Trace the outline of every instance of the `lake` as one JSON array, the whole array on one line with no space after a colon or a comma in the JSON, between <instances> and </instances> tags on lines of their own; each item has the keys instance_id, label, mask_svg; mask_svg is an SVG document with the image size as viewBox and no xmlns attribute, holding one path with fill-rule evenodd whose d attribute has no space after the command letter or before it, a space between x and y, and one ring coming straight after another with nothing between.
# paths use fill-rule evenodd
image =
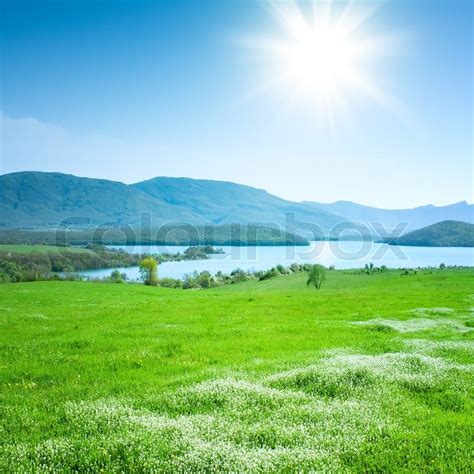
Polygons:
<instances>
[{"instance_id":1,"label":"lake","mask_svg":"<svg viewBox=\"0 0 474 474\"><path fill-rule=\"evenodd\" d=\"M160 277L182 278L185 274L207 270L214 274L220 271L228 273L237 268L245 270L266 270L279 264L287 266L294 262L301 263L319 263L326 266L334 265L338 269L362 268L366 263L372 263L377 266L385 265L390 268L409 268L437 266L441 263L448 265L469 266L474 266L474 248L446 247L418 247L396 246L371 242L339 241L335 242L313 242L307 246L286 247L282 246L254 246L250 247L242 246L220 246L225 253L212 255L210 259L204 260L173 262L167 262L159 265L158 273ZM160 253L167 252L171 253L184 252L188 246L162 246L148 245L146 246L110 246L114 248L122 248L132 253ZM80 272L84 277L101 278L109 275L113 269L100 269ZM130 280L137 280L139 276L138 266L118 269L121 273L125 273Z\"/></svg>"}]
</instances>

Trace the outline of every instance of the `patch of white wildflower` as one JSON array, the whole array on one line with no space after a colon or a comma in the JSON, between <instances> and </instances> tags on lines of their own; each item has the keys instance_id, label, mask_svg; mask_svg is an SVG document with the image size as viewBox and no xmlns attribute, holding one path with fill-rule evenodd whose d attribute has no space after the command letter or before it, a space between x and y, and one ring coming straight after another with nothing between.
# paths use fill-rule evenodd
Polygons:
<instances>
[{"instance_id":1,"label":"patch of white wildflower","mask_svg":"<svg viewBox=\"0 0 474 474\"><path fill-rule=\"evenodd\" d=\"M470 365L457 364L443 359L426 355L406 352L398 352L379 355L340 354L330 358L323 359L319 364L276 374L268 378L269 382L274 386L297 387L307 392L323 396L344 398L358 396L365 396L370 386L372 394L381 393L387 388L386 382L395 384L413 391L431 390L451 380L459 372L470 372L472 369Z\"/></svg>"},{"instance_id":2,"label":"patch of white wildflower","mask_svg":"<svg viewBox=\"0 0 474 474\"><path fill-rule=\"evenodd\" d=\"M11 449L11 456L25 468L58 471L79 465L82 470L95 470L105 466L108 471L121 471L125 465L132 470L183 472L225 471L240 472L262 472L288 470L296 467L300 469L335 472L343 469L340 457L355 456L363 443L382 435L391 425L377 407L361 401L325 401L301 392L271 388L263 384L230 379L222 379L201 383L177 392L168 405L182 414L178 415L135 409L129 404L114 399L90 403L69 403L66 407L66 420L77 435L67 439L50 440L37 446L17 446Z\"/></svg>"},{"instance_id":3,"label":"patch of white wildflower","mask_svg":"<svg viewBox=\"0 0 474 474\"><path fill-rule=\"evenodd\" d=\"M397 320L377 318L365 321L356 321L352 323L355 325L364 326L370 329L385 331L393 331L403 333L407 333L425 331L440 328L445 328L460 332L469 332L471 329L458 321L450 319L433 319L422 317L424 318L414 318L406 320Z\"/></svg>"},{"instance_id":4,"label":"patch of white wildflower","mask_svg":"<svg viewBox=\"0 0 474 474\"><path fill-rule=\"evenodd\" d=\"M413 342L406 344L412 352L397 352L372 355L349 353L342 351L327 352L317 364L280 372L252 381L239 377L218 378L180 389L158 399L157 408L151 409L136 408L131 401L113 399L65 404L65 420L69 435L37 444L8 446L8 464L26 471L63 472L73 470L94 472L103 469L109 472L139 471L152 472L271 472L292 471L343 472L348 470L347 461L356 458L368 444L380 442L396 428L394 409L387 408L387 400L395 400L398 394L408 390L418 392L436 389L447 383L451 384L463 374L471 372L471 367L427 354L442 347L431 341ZM461 340L451 347L467 347ZM462 384L454 387L462 389Z\"/></svg>"},{"instance_id":5,"label":"patch of white wildflower","mask_svg":"<svg viewBox=\"0 0 474 474\"><path fill-rule=\"evenodd\" d=\"M414 308L408 312L413 313L419 315L445 315L454 313L454 309L445 307L434 307L430 308L420 307L418 308Z\"/></svg>"},{"instance_id":6,"label":"patch of white wildflower","mask_svg":"<svg viewBox=\"0 0 474 474\"><path fill-rule=\"evenodd\" d=\"M469 356L474 356L474 341L468 340L448 340L436 341L424 339L409 339L404 342L406 347L420 353L432 355L439 355L446 356L455 355L458 353Z\"/></svg>"}]
</instances>

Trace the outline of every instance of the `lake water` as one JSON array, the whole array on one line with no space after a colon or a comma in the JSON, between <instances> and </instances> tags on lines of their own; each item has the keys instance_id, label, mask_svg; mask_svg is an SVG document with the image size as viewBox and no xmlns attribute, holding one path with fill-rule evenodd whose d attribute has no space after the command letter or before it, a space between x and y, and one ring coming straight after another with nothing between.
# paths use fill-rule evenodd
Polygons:
<instances>
[{"instance_id":1,"label":"lake water","mask_svg":"<svg viewBox=\"0 0 474 474\"><path fill-rule=\"evenodd\" d=\"M437 266L441 263L448 265L469 266L474 266L474 248L390 246L386 244L367 242L339 241L337 242L312 242L309 246L286 247L282 246L260 247L252 247L220 246L225 253L213 255L207 260L172 262L167 262L159 265L158 273L160 277L182 278L185 274L207 270L214 274L220 271L228 273L237 268L245 270L266 270L279 264L287 266L294 262L301 263L319 263L326 266L334 265L338 269L362 268L366 263L372 263L377 266L385 265L390 268L409 268ZM160 253L167 252L171 253L184 252L188 246L152 246L114 246L114 248L123 248L132 253ZM99 278L110 275L112 269L88 270L80 273L86 277ZM137 280L139 276L138 267L118 268L121 273L125 273L130 280Z\"/></svg>"}]
</instances>

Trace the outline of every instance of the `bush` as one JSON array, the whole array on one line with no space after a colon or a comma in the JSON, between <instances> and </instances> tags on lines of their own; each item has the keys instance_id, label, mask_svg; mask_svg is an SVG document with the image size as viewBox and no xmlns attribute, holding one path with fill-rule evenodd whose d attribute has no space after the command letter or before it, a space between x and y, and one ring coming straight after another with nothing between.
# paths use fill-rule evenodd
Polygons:
<instances>
[{"instance_id":1,"label":"bush","mask_svg":"<svg viewBox=\"0 0 474 474\"><path fill-rule=\"evenodd\" d=\"M280 273L274 268L271 269L265 272L259 276L259 281L263 281L269 279L277 277Z\"/></svg>"},{"instance_id":2,"label":"bush","mask_svg":"<svg viewBox=\"0 0 474 474\"><path fill-rule=\"evenodd\" d=\"M192 273L194 274L186 274L183 279L183 288L186 289L198 288L198 274L196 271Z\"/></svg>"},{"instance_id":3,"label":"bush","mask_svg":"<svg viewBox=\"0 0 474 474\"><path fill-rule=\"evenodd\" d=\"M162 278L158 280L158 285L162 287L171 288L182 288L184 283L180 280L167 277L168 278Z\"/></svg>"},{"instance_id":4,"label":"bush","mask_svg":"<svg viewBox=\"0 0 474 474\"><path fill-rule=\"evenodd\" d=\"M248 273L243 270L239 268L233 270L230 275L232 282L237 283L245 281L248 279Z\"/></svg>"},{"instance_id":5,"label":"bush","mask_svg":"<svg viewBox=\"0 0 474 474\"><path fill-rule=\"evenodd\" d=\"M204 271L199 274L197 281L199 287L206 289L206 288L210 288L212 280L212 277L209 271Z\"/></svg>"},{"instance_id":6,"label":"bush","mask_svg":"<svg viewBox=\"0 0 474 474\"><path fill-rule=\"evenodd\" d=\"M126 274L122 274L117 270L113 270L111 273L110 277L110 281L113 283L124 283L124 280L125 282L127 278Z\"/></svg>"},{"instance_id":7,"label":"bush","mask_svg":"<svg viewBox=\"0 0 474 474\"><path fill-rule=\"evenodd\" d=\"M283 265L279 264L276 266L276 270L281 274L287 274L287 271Z\"/></svg>"}]
</instances>

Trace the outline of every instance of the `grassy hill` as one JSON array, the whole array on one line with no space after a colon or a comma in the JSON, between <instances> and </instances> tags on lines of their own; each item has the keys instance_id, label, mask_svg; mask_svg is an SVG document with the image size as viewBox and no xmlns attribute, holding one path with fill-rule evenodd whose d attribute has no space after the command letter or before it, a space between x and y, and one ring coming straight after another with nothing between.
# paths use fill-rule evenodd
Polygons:
<instances>
[{"instance_id":1,"label":"grassy hill","mask_svg":"<svg viewBox=\"0 0 474 474\"><path fill-rule=\"evenodd\" d=\"M445 206L436 206L430 205L417 207L412 209L398 209L390 210L361 205L350 201L338 201L330 204L316 203L306 203L308 204L331 213L339 215L352 222L365 224L370 226L374 223L378 223L388 230L392 229L401 223L407 226L405 232L411 231L420 228L445 220L454 220L474 223L474 205L465 203L465 201Z\"/></svg>"},{"instance_id":2,"label":"grassy hill","mask_svg":"<svg viewBox=\"0 0 474 474\"><path fill-rule=\"evenodd\" d=\"M452 247L474 247L474 224L456 221L443 221L405 234L389 243L397 245L422 246L428 246L435 247L439 246Z\"/></svg>"},{"instance_id":3,"label":"grassy hill","mask_svg":"<svg viewBox=\"0 0 474 474\"><path fill-rule=\"evenodd\" d=\"M158 471L217 471L420 472L468 472L472 466L471 433L474 412L472 283L474 270L445 270L402 275L396 270L366 276L331 270L321 291L306 288L304 274L288 275L262 282L251 282L203 291L187 291L131 285L98 284L75 282L39 282L0 285L0 433L0 465L8 472L32 472L40 470L129 472Z\"/></svg>"}]
</instances>

